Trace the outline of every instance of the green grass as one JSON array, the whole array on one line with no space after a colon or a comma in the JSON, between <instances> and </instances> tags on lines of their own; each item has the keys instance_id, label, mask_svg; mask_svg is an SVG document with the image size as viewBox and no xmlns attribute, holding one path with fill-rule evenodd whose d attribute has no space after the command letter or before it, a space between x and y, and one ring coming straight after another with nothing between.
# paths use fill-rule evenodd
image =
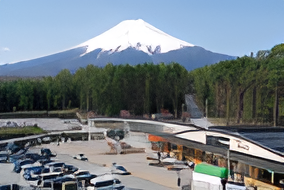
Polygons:
<instances>
[{"instance_id":1,"label":"green grass","mask_svg":"<svg viewBox=\"0 0 284 190\"><path fill-rule=\"evenodd\" d=\"M7 136L11 135L13 136L17 135L21 136L32 135L42 134L47 133L44 130L39 127L35 126L28 126L26 127L4 127L0 128L0 136Z\"/></svg>"},{"instance_id":2,"label":"green grass","mask_svg":"<svg viewBox=\"0 0 284 190\"><path fill-rule=\"evenodd\" d=\"M30 114L28 115L33 114L45 114L47 113L47 110L42 110L44 111L22 111L12 112L8 112L0 113L0 115L19 115L17 114L21 115ZM54 110L48 111L49 114L70 114L75 113L80 110L77 108L73 108L75 109L63 110Z\"/></svg>"}]
</instances>

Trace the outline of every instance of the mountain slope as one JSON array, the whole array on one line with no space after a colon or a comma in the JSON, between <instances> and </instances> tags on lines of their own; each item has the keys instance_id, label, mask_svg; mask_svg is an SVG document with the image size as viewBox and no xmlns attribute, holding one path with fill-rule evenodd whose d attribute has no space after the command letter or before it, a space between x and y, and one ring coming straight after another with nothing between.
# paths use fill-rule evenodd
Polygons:
<instances>
[{"instance_id":1,"label":"mountain slope","mask_svg":"<svg viewBox=\"0 0 284 190\"><path fill-rule=\"evenodd\" d=\"M112 63L115 65L127 63L131 65L142 64L146 62L152 62L156 64L163 62L165 63L176 62L182 65L188 70L190 70L207 65L216 63L223 60L234 59L235 57L222 54L214 53L171 36L156 28L140 19L138 20L130 20L124 21L100 35L83 43L68 50L51 55L31 60L10 64L0 66L0 76L55 76L63 69L69 69L73 74L79 67L85 67L89 64L100 66L104 66L108 63Z\"/></svg>"},{"instance_id":2,"label":"mountain slope","mask_svg":"<svg viewBox=\"0 0 284 190\"><path fill-rule=\"evenodd\" d=\"M100 48L104 51L116 52L120 52L130 47L144 52L150 55L157 53L165 53L172 50L177 49L188 46L193 46L193 45L184 41L178 39L169 35L149 24L140 19L136 20L127 20L120 23L114 27L100 35L77 46L77 47L81 47L85 46L88 47L86 54L96 49Z\"/></svg>"}]
</instances>

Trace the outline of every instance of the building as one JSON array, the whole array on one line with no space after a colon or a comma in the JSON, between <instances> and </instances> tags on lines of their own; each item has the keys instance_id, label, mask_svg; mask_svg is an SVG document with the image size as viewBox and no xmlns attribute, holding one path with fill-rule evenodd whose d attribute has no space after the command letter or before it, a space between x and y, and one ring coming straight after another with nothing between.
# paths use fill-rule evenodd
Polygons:
<instances>
[{"instance_id":1,"label":"building","mask_svg":"<svg viewBox=\"0 0 284 190\"><path fill-rule=\"evenodd\" d=\"M116 118L95 118L89 120L89 126L94 127L96 122L117 122L124 123L129 130L144 132L150 134L150 139L156 150L169 153L179 160L186 160L194 162L195 164L206 163L220 167L227 168L229 172L227 180L231 183L243 187L257 187L257 189L281 189L282 185L280 180L284 181L284 147L283 143L284 133L284 128L279 127L235 126L212 126L205 128L191 124L172 123L148 120L122 119ZM163 137L161 141L157 138L152 136Z\"/></svg>"}]
</instances>

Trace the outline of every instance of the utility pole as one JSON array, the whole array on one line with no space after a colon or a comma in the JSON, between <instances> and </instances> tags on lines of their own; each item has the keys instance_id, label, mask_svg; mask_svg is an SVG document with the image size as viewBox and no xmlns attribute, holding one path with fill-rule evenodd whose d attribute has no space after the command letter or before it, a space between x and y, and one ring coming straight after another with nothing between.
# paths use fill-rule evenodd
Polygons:
<instances>
[{"instance_id":1,"label":"utility pole","mask_svg":"<svg viewBox=\"0 0 284 190\"><path fill-rule=\"evenodd\" d=\"M206 110L205 108L206 119L208 116L208 99L206 99L205 104Z\"/></svg>"}]
</instances>

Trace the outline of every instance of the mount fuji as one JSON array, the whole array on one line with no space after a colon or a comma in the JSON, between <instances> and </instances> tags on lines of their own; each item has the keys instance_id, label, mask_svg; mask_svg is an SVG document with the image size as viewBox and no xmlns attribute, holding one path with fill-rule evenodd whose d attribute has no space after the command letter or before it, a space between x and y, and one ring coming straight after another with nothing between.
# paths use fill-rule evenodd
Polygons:
<instances>
[{"instance_id":1,"label":"mount fuji","mask_svg":"<svg viewBox=\"0 0 284 190\"><path fill-rule=\"evenodd\" d=\"M58 53L39 58L12 64L8 64L0 66L0 76L25 76L29 77L42 76L55 76L63 69L69 69L73 74L79 67L85 67L89 64L91 64L102 67L109 63L116 65L129 63L128 64L133 65L142 64L147 62L157 64L163 62L165 63L176 62L183 66L188 70L192 70L201 67L219 62L219 61L235 59L237 57L212 52L200 47L178 39L160 30L140 19L136 20L127 20L120 23L102 34L87 41L79 45Z\"/></svg>"}]
</instances>

